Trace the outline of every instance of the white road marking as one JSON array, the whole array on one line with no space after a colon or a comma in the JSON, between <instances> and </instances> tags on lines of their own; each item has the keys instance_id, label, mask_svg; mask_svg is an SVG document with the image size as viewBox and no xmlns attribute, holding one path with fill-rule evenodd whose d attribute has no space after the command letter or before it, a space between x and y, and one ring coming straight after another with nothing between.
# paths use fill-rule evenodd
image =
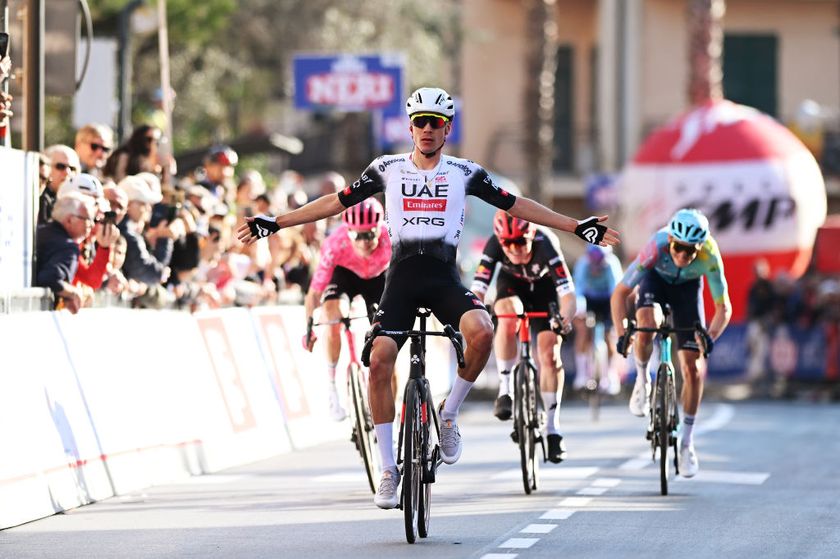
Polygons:
<instances>
[{"instance_id":1,"label":"white road marking","mask_svg":"<svg viewBox=\"0 0 840 559\"><path fill-rule=\"evenodd\" d=\"M366 474L360 470L347 470L314 477L313 481L320 483L346 483L364 481L368 480Z\"/></svg>"},{"instance_id":2,"label":"white road marking","mask_svg":"<svg viewBox=\"0 0 840 559\"><path fill-rule=\"evenodd\" d=\"M618 486L622 480L618 478L599 478L595 480L590 484L594 487L603 487L610 488Z\"/></svg>"},{"instance_id":3,"label":"white road marking","mask_svg":"<svg viewBox=\"0 0 840 559\"><path fill-rule=\"evenodd\" d=\"M570 467L568 468L541 468L539 474L541 480L569 480L584 479L595 475L599 469L598 467ZM521 479L522 473L520 468L501 471L493 475L490 479L499 480Z\"/></svg>"},{"instance_id":4,"label":"white road marking","mask_svg":"<svg viewBox=\"0 0 840 559\"><path fill-rule=\"evenodd\" d=\"M499 546L500 548L504 548L525 549L529 548L539 541L539 538L510 538Z\"/></svg>"},{"instance_id":5,"label":"white road marking","mask_svg":"<svg viewBox=\"0 0 840 559\"><path fill-rule=\"evenodd\" d=\"M517 553L490 553L482 556L480 559L513 559L517 557Z\"/></svg>"},{"instance_id":6,"label":"white road marking","mask_svg":"<svg viewBox=\"0 0 840 559\"><path fill-rule=\"evenodd\" d=\"M184 481L184 483L193 484L221 484L237 482L244 479L249 476L243 475L208 474L210 475L200 475L191 477Z\"/></svg>"},{"instance_id":7,"label":"white road marking","mask_svg":"<svg viewBox=\"0 0 840 559\"><path fill-rule=\"evenodd\" d=\"M581 489L576 492L577 495L596 496L601 495L610 489L607 487L595 487L591 486L587 487Z\"/></svg>"},{"instance_id":8,"label":"white road marking","mask_svg":"<svg viewBox=\"0 0 840 559\"><path fill-rule=\"evenodd\" d=\"M540 517L540 520L563 520L567 519L573 515L577 511L569 509L550 509Z\"/></svg>"},{"instance_id":9,"label":"white road marking","mask_svg":"<svg viewBox=\"0 0 840 559\"><path fill-rule=\"evenodd\" d=\"M589 504L593 499L589 497L568 497L559 502L558 506L562 507L575 508L583 507Z\"/></svg>"},{"instance_id":10,"label":"white road marking","mask_svg":"<svg viewBox=\"0 0 840 559\"><path fill-rule=\"evenodd\" d=\"M650 451L645 451L634 458L630 459L618 466L618 469L623 470L640 470L652 463Z\"/></svg>"},{"instance_id":11,"label":"white road marking","mask_svg":"<svg viewBox=\"0 0 840 559\"><path fill-rule=\"evenodd\" d=\"M695 477L688 479L677 477L674 481L723 483L751 485L761 485L770 477L770 473L758 472L738 472L716 471L705 470L701 468Z\"/></svg>"},{"instance_id":12,"label":"white road marking","mask_svg":"<svg viewBox=\"0 0 840 559\"><path fill-rule=\"evenodd\" d=\"M531 524L520 530L520 534L521 533L544 534L549 533L555 529L557 525L555 524Z\"/></svg>"},{"instance_id":13,"label":"white road marking","mask_svg":"<svg viewBox=\"0 0 840 559\"><path fill-rule=\"evenodd\" d=\"M707 419L701 417L695 429L695 434L702 434L711 431L717 430L723 427L731 421L735 413L735 409L733 405L729 404L718 404L712 416Z\"/></svg>"}]
</instances>

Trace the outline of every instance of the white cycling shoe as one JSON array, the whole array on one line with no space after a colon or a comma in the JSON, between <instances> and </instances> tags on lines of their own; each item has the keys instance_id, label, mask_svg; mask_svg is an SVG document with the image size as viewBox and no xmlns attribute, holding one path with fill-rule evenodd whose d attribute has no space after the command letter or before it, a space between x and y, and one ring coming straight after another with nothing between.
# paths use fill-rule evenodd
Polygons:
<instances>
[{"instance_id":1,"label":"white cycling shoe","mask_svg":"<svg viewBox=\"0 0 840 559\"><path fill-rule=\"evenodd\" d=\"M680 449L679 467L681 476L687 478L692 478L699 472L699 460L695 449L693 445L683 446Z\"/></svg>"},{"instance_id":2,"label":"white cycling shoe","mask_svg":"<svg viewBox=\"0 0 840 559\"><path fill-rule=\"evenodd\" d=\"M329 415L332 420L338 422L343 421L347 416L345 409L340 405L337 391L333 389L329 393Z\"/></svg>"},{"instance_id":3,"label":"white cycling shoe","mask_svg":"<svg viewBox=\"0 0 840 559\"><path fill-rule=\"evenodd\" d=\"M379 487L374 497L374 502L376 506L382 509L392 509L397 507L399 498L398 487L399 489L400 475L396 469L388 469L383 471Z\"/></svg>"},{"instance_id":4,"label":"white cycling shoe","mask_svg":"<svg viewBox=\"0 0 840 559\"><path fill-rule=\"evenodd\" d=\"M629 409L632 414L639 417L645 417L649 415L650 411L650 396L652 389L650 382L645 383L638 380L635 383L629 403Z\"/></svg>"}]
</instances>

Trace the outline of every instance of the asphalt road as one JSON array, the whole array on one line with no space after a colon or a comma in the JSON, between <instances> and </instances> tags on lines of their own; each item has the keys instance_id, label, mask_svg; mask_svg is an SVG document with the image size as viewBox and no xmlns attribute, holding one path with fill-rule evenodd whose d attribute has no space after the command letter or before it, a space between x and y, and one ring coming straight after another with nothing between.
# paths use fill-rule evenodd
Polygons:
<instances>
[{"instance_id":1,"label":"asphalt road","mask_svg":"<svg viewBox=\"0 0 840 559\"><path fill-rule=\"evenodd\" d=\"M675 479L669 496L659 495L658 467L651 463L642 420L630 416L624 404L607 405L598 424L592 422L586 408L575 402L564 406L561 422L570 458L560 465L546 464L541 469L541 487L531 496L523 495L517 449L508 436L510 426L491 417L489 403L466 404L461 420L465 446L461 460L454 466L441 466L433 492L431 535L413 545L405 543L402 512L376 509L350 440L320 446L219 473L112 499L0 532L0 558L279 558L513 558L574 557L739 558L840 557L840 435L840 406L835 404L706 402L698 419L697 447L701 462L701 473L692 480Z\"/></svg>"}]
</instances>

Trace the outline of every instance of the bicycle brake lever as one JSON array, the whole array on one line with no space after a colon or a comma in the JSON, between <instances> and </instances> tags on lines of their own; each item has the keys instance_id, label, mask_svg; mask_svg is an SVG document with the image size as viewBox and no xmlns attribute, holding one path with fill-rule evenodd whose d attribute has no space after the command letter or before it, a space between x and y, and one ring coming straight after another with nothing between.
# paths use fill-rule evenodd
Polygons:
<instances>
[{"instance_id":1,"label":"bicycle brake lever","mask_svg":"<svg viewBox=\"0 0 840 559\"><path fill-rule=\"evenodd\" d=\"M370 363L370 353L372 348L372 344L378 333L382 329L380 324L377 323L366 333L365 340L361 356L361 362L365 367L369 367Z\"/></svg>"},{"instance_id":2,"label":"bicycle brake lever","mask_svg":"<svg viewBox=\"0 0 840 559\"><path fill-rule=\"evenodd\" d=\"M451 341L455 349L457 362L460 368L465 368L465 363L463 351L463 335L459 332L454 330L454 328L448 324L444 326L444 332Z\"/></svg>"}]
</instances>

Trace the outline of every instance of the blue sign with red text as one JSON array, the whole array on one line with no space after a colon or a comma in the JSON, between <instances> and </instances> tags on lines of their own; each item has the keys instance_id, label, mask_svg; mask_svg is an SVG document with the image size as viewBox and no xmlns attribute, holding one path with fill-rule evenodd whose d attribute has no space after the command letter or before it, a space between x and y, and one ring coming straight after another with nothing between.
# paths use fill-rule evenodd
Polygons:
<instances>
[{"instance_id":1,"label":"blue sign with red text","mask_svg":"<svg viewBox=\"0 0 840 559\"><path fill-rule=\"evenodd\" d=\"M295 107L301 109L333 109L347 111L367 111L378 110L387 116L401 114L406 95L403 89L404 58L400 55L363 55L338 54L333 55L296 55L293 60L295 91Z\"/></svg>"}]
</instances>

